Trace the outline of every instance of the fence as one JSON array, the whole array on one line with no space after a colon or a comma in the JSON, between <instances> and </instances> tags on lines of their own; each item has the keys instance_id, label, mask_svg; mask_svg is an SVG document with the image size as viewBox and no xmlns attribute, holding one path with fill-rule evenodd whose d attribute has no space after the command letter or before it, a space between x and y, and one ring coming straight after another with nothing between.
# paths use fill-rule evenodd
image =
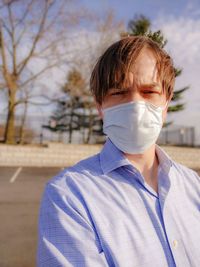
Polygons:
<instances>
[{"instance_id":1,"label":"fence","mask_svg":"<svg viewBox=\"0 0 200 267\"><path fill-rule=\"evenodd\" d=\"M47 115L41 116L37 115L29 115L25 122L23 134L23 143L28 144L42 144L50 142L61 142L66 144L69 143L69 131L54 131L44 127L44 125L50 125L50 117ZM170 125L169 127L163 128L159 137L158 142L160 144L167 145L194 146L195 142L195 131L194 127L189 127L174 125ZM85 138L88 134L88 128L82 128L78 130L73 130L72 134L72 138L71 142L76 144L80 144L85 142ZM16 142L20 143L20 131L22 124L22 116L16 116L15 121L15 138ZM101 143L105 141L105 136L100 135L93 131L89 139L89 144ZM6 116L4 115L0 115L0 119L1 123L0 128L0 140L3 141L4 135Z\"/></svg>"},{"instance_id":2,"label":"fence","mask_svg":"<svg viewBox=\"0 0 200 267\"><path fill-rule=\"evenodd\" d=\"M54 143L50 143L47 145L38 147L29 145L30 146L18 145L0 145L0 166L10 166L12 167L17 166L21 167L25 166L44 167L64 167L73 165L77 162L81 160L97 153L102 149L102 145L92 145L68 144ZM198 148L185 147L169 146L163 146L163 148L169 155L173 159L178 162L195 170L200 170L200 149Z\"/></svg>"},{"instance_id":3,"label":"fence","mask_svg":"<svg viewBox=\"0 0 200 267\"><path fill-rule=\"evenodd\" d=\"M173 125L162 129L161 133L158 140L158 143L166 145L171 145L190 146L195 146L195 128L193 127L187 127L179 125Z\"/></svg>"}]
</instances>

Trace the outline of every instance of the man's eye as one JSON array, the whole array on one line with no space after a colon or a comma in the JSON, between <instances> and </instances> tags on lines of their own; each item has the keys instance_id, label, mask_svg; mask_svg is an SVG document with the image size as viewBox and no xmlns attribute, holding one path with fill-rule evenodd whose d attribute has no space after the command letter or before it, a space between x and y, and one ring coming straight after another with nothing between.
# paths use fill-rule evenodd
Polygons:
<instances>
[{"instance_id":1,"label":"man's eye","mask_svg":"<svg viewBox=\"0 0 200 267\"><path fill-rule=\"evenodd\" d=\"M122 95L127 94L127 91L118 91L120 92L114 92L110 94L112 95Z\"/></svg>"},{"instance_id":2,"label":"man's eye","mask_svg":"<svg viewBox=\"0 0 200 267\"><path fill-rule=\"evenodd\" d=\"M156 92L154 91L145 91L142 93L147 94L156 94Z\"/></svg>"}]
</instances>

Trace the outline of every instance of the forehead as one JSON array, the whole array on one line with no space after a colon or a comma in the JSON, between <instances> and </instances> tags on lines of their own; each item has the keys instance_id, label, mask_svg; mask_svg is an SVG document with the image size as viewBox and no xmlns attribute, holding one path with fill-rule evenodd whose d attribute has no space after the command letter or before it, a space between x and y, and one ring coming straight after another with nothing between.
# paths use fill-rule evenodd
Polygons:
<instances>
[{"instance_id":1,"label":"forehead","mask_svg":"<svg viewBox=\"0 0 200 267\"><path fill-rule=\"evenodd\" d=\"M129 70L129 75L128 75L130 83L134 82L139 84L146 83L151 83L158 82L157 71L157 62L155 56L151 50L149 49L144 49L141 53L137 58L135 62L132 65Z\"/></svg>"}]
</instances>

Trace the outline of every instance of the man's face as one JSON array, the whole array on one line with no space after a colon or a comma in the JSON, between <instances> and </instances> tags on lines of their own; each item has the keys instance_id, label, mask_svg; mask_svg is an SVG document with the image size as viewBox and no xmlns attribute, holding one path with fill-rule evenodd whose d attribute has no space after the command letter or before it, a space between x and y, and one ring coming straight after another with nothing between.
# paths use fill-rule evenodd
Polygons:
<instances>
[{"instance_id":1,"label":"man's face","mask_svg":"<svg viewBox=\"0 0 200 267\"><path fill-rule=\"evenodd\" d=\"M102 109L129 102L134 101L141 101L149 102L156 106L165 106L167 100L166 95L163 91L160 83L157 79L156 60L152 52L148 49L144 49L141 53L137 59L136 63L134 65L134 70L130 71L129 76L129 82L130 86L127 88L111 88L108 92L103 101L101 106L98 106L99 114L103 119ZM163 122L165 121L167 110L168 104L166 108L163 112Z\"/></svg>"}]
</instances>

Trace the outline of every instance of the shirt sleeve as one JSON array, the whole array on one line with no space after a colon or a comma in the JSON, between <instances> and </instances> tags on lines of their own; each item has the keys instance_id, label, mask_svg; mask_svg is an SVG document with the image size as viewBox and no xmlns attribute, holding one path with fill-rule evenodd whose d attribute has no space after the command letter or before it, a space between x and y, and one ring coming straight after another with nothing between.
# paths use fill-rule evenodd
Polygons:
<instances>
[{"instance_id":1,"label":"shirt sleeve","mask_svg":"<svg viewBox=\"0 0 200 267\"><path fill-rule=\"evenodd\" d=\"M37 267L56 267L60 266L87 267L101 267L108 266L97 235L94 228L88 218L87 211L78 195L72 193L65 190L61 187L55 184L48 183L44 191L41 203L40 210L38 230Z\"/></svg>"}]
</instances>

